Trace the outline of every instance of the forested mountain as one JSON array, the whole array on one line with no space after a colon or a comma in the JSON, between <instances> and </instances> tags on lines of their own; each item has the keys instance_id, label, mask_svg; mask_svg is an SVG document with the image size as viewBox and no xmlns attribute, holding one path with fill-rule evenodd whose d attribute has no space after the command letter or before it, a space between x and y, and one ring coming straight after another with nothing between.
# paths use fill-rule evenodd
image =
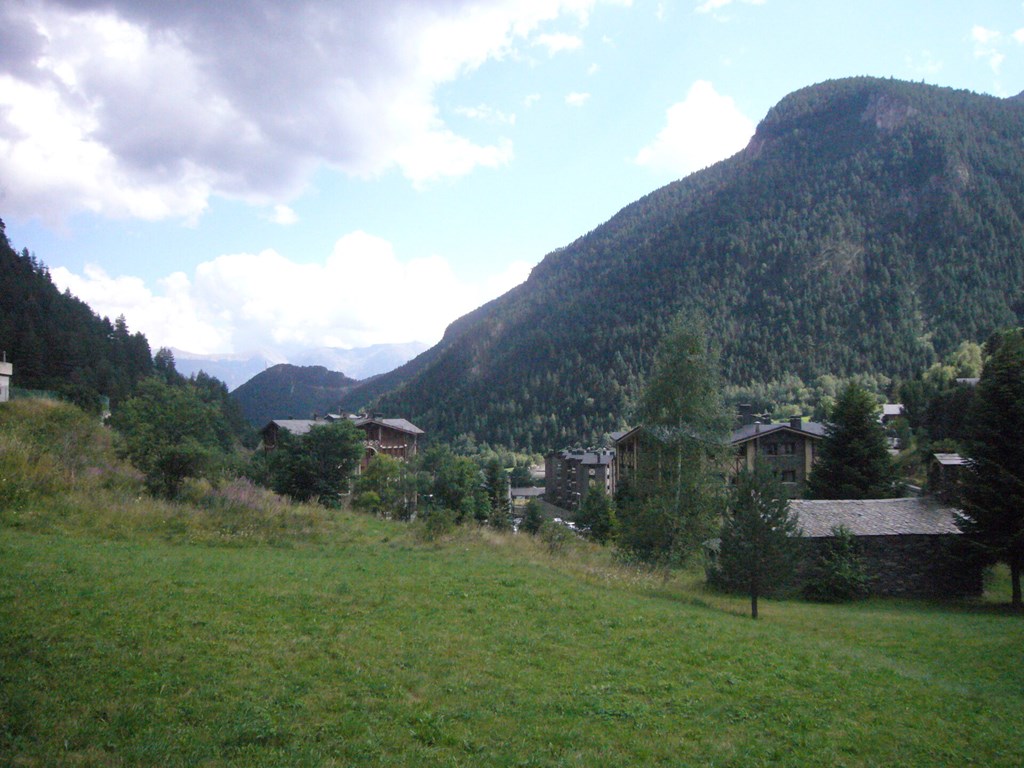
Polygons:
<instances>
[{"instance_id":1,"label":"forested mountain","mask_svg":"<svg viewBox=\"0 0 1024 768\"><path fill-rule=\"evenodd\" d=\"M792 373L809 381L822 374L847 375L869 372L906 377L965 339L982 339L994 329L1022 321L1024 305L1024 101L869 77L826 82L790 94L767 114L747 148L730 159L656 191L622 210L605 224L543 259L523 285L452 324L441 343L400 369L353 389L345 402L354 407L377 397L380 411L409 418L437 438L472 432L477 439L538 451L589 438L622 425L667 323L684 306L702 309L721 348L725 379L734 384L773 380Z\"/></svg>"},{"instance_id":2,"label":"forested mountain","mask_svg":"<svg viewBox=\"0 0 1024 768\"><path fill-rule=\"evenodd\" d=\"M45 266L25 249L20 254L12 248L0 220L0 347L14 366L13 387L56 391L87 407L98 407L99 395L109 396L113 404L132 393L139 379L153 373L153 360L147 338L141 333L130 333L124 319L120 317L114 322L96 315L85 303L66 292L61 293L53 283Z\"/></svg>"},{"instance_id":3,"label":"forested mountain","mask_svg":"<svg viewBox=\"0 0 1024 768\"><path fill-rule=\"evenodd\" d=\"M311 419L314 414L322 415L340 410L343 396L358 382L341 373L329 370L322 366L296 366L288 364L279 364L261 372L232 392L231 397L241 408L247 420L255 426L261 427L273 419Z\"/></svg>"}]
</instances>

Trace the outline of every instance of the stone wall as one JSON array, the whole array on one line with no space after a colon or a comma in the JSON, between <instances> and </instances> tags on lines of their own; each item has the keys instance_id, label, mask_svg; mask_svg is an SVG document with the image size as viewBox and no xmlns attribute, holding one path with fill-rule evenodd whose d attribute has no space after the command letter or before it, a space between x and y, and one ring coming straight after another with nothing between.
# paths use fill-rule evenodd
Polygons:
<instances>
[{"instance_id":1,"label":"stone wall","mask_svg":"<svg viewBox=\"0 0 1024 768\"><path fill-rule=\"evenodd\" d=\"M983 566L967 552L963 537L955 534L936 535L860 536L856 538L858 553L869 580L870 594L880 596L946 598L979 596L983 590ZM827 536L800 539L801 558L797 568L794 587L798 590L815 576L819 561L831 541Z\"/></svg>"}]
</instances>

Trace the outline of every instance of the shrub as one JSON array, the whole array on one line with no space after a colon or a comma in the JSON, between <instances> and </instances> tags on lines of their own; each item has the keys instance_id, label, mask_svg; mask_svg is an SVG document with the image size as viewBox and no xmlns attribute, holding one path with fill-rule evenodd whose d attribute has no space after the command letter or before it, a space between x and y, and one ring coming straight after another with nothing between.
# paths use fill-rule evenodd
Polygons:
<instances>
[{"instance_id":1,"label":"shrub","mask_svg":"<svg viewBox=\"0 0 1024 768\"><path fill-rule=\"evenodd\" d=\"M454 530L457 524L456 513L444 507L435 507L421 514L417 534L418 538L424 541L435 541L448 535Z\"/></svg>"},{"instance_id":2,"label":"shrub","mask_svg":"<svg viewBox=\"0 0 1024 768\"><path fill-rule=\"evenodd\" d=\"M551 521L545 521L541 526L539 535L542 541L547 545L549 552L556 554L563 552L574 535L565 525L559 522Z\"/></svg>"},{"instance_id":3,"label":"shrub","mask_svg":"<svg viewBox=\"0 0 1024 768\"><path fill-rule=\"evenodd\" d=\"M525 514L521 524L521 529L532 535L536 535L541 529L543 525L544 519L540 503L535 499L530 499L526 505Z\"/></svg>"},{"instance_id":4,"label":"shrub","mask_svg":"<svg viewBox=\"0 0 1024 768\"><path fill-rule=\"evenodd\" d=\"M866 596L868 592L868 577L857 548L856 539L850 531L842 525L832 529L832 536L817 564L813 575L804 588L804 595L810 599L825 602L844 602Z\"/></svg>"}]
</instances>

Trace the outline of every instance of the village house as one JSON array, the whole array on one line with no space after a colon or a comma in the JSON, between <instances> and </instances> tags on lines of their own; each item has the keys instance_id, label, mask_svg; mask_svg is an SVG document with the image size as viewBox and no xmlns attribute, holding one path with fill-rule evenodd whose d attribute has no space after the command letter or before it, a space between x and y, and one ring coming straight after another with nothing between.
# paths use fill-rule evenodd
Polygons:
<instances>
[{"instance_id":1,"label":"village house","mask_svg":"<svg viewBox=\"0 0 1024 768\"><path fill-rule=\"evenodd\" d=\"M834 536L834 529L843 526L855 537L858 554L868 579L868 590L873 595L907 597L965 597L981 595L983 588L983 565L967 553L962 534L956 524L956 510L932 496L880 500L791 500L789 509L798 516L802 536L795 588L799 588L814 576L822 557Z\"/></svg>"},{"instance_id":2,"label":"village house","mask_svg":"<svg viewBox=\"0 0 1024 768\"><path fill-rule=\"evenodd\" d=\"M6 351L3 355L3 359L0 363L0 402L7 402L10 398L10 380L13 375L13 365L6 360Z\"/></svg>"},{"instance_id":3,"label":"village house","mask_svg":"<svg viewBox=\"0 0 1024 768\"><path fill-rule=\"evenodd\" d=\"M420 436L426 433L406 419L383 418L373 415L329 414L323 417L315 417L311 419L276 419L269 422L261 431L264 450L272 450L277 447L281 430L286 431L294 435L304 435L317 426L326 424L346 418L357 428L364 432L364 440L365 452L359 468L360 473L366 468L373 457L380 454L387 455L402 461L406 461L417 455Z\"/></svg>"},{"instance_id":4,"label":"village house","mask_svg":"<svg viewBox=\"0 0 1024 768\"><path fill-rule=\"evenodd\" d=\"M730 441L733 459L729 474L731 478L744 469L752 470L758 457L765 461L777 474L790 498L801 496L816 459L818 445L825 435L825 426L817 422L804 422L801 417L794 417L787 422L771 424L756 422L745 424L733 431Z\"/></svg>"},{"instance_id":5,"label":"village house","mask_svg":"<svg viewBox=\"0 0 1024 768\"><path fill-rule=\"evenodd\" d=\"M756 421L749 407L744 405L740 412L741 425L730 434L731 459L725 473L731 478L744 469L752 470L757 458L761 457L776 471L790 498L801 496L817 456L817 447L826 434L824 424L804 420L798 416L781 423L763 423ZM635 473L642 458L644 427L637 427L630 430L612 435L614 447L614 461L612 471L612 488L618 488L622 478Z\"/></svg>"}]
</instances>

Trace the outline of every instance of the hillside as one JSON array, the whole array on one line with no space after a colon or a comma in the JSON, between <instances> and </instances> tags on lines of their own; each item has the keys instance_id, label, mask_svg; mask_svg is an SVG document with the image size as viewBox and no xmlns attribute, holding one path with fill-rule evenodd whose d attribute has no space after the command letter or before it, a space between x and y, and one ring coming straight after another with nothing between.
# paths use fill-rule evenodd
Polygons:
<instances>
[{"instance_id":1,"label":"hillside","mask_svg":"<svg viewBox=\"0 0 1024 768\"><path fill-rule=\"evenodd\" d=\"M98 408L100 395L109 396L114 403L131 393L139 379L154 372L149 342L142 333L131 333L122 317L113 322L94 313L87 304L68 293L63 293L54 285L44 264L26 249L16 253L7 239L4 226L0 220L0 348L14 367L13 387L57 391L86 407Z\"/></svg>"},{"instance_id":2,"label":"hillside","mask_svg":"<svg viewBox=\"0 0 1024 768\"><path fill-rule=\"evenodd\" d=\"M311 418L314 413L321 414L339 411L342 398L357 382L342 374L320 366L297 366L286 364L279 364L261 372L232 392L231 397L241 408L247 420L259 428L274 418Z\"/></svg>"},{"instance_id":3,"label":"hillside","mask_svg":"<svg viewBox=\"0 0 1024 768\"><path fill-rule=\"evenodd\" d=\"M867 372L906 377L965 339L982 339L994 329L1021 321L1024 305L1024 103L889 79L853 78L808 87L785 98L764 118L747 148L732 158L651 193L566 247L546 256L523 285L454 323L438 345L400 369L349 391L346 402L360 404L379 396L378 410L412 419L437 438L471 432L479 440L538 450L596 437L623 424L667 321L685 306L703 310L721 347L725 378L732 384L769 381L792 373L810 382L822 374L846 375Z\"/></svg>"},{"instance_id":4,"label":"hillside","mask_svg":"<svg viewBox=\"0 0 1024 768\"><path fill-rule=\"evenodd\" d=\"M0 764L4 766L470 766L825 765L1020 766L1024 705L1024 667L1019 663L1021 616L1009 610L1007 570L996 570L983 600L939 603L873 599L838 605L766 599L758 622L749 620L747 599L709 592L698 572L639 568L618 560L610 549L550 529L537 537L465 525L444 536L430 536L426 521L404 523L317 505L294 505L241 479L194 485L188 497L174 502L147 496L140 474L118 460L109 428L69 405L38 399L0 404Z\"/></svg>"}]
</instances>

